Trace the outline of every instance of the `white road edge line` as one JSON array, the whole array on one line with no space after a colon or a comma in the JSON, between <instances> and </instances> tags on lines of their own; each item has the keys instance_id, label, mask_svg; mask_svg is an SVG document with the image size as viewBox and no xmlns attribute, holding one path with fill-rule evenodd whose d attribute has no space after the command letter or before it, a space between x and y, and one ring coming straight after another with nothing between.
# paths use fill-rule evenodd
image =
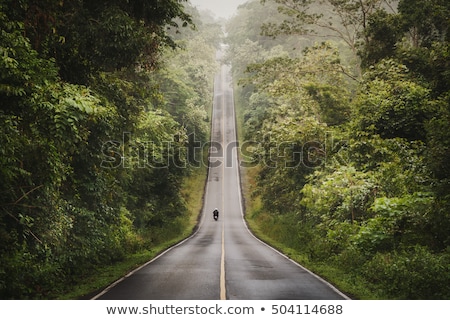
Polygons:
<instances>
[{"instance_id":1,"label":"white road edge line","mask_svg":"<svg viewBox=\"0 0 450 320\"><path fill-rule=\"evenodd\" d=\"M124 280L143 268L147 266L167 253L172 250L181 245L195 236L200 228L201 222L199 226L193 234L192 234L187 238L170 247L149 261L142 265L131 271L126 275L111 284L98 294L96 295L92 298L89 300L96 300L106 293L111 289ZM200 220L203 221L203 219Z\"/></svg>"},{"instance_id":2,"label":"white road edge line","mask_svg":"<svg viewBox=\"0 0 450 320\"><path fill-rule=\"evenodd\" d=\"M226 287L225 264L225 223L224 214L225 210L224 191L225 191L224 184L225 174L226 156L223 152L222 173L222 207L221 205L222 213L222 238L221 240L222 244L221 248L222 252L221 251L220 289L220 300L226 300ZM225 126L225 100L224 83L224 79L223 65L221 68L221 80L222 102L221 132L222 134L222 149L224 153L226 149L225 146L225 139L226 135Z\"/></svg>"}]
</instances>

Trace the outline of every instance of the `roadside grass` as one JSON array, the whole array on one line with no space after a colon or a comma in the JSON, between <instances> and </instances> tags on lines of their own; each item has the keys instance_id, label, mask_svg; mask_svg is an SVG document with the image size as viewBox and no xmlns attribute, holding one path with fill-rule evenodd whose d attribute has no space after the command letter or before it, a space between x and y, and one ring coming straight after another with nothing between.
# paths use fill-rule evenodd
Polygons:
<instances>
[{"instance_id":1,"label":"roadside grass","mask_svg":"<svg viewBox=\"0 0 450 320\"><path fill-rule=\"evenodd\" d=\"M183 239L181 236L179 239L174 239L171 241L166 242L147 250L142 251L129 255L123 260L113 265L110 265L94 270L91 275L83 279L68 292L60 295L57 299L66 300L90 299L100 292L109 285L145 263L151 260L166 249Z\"/></svg>"},{"instance_id":2,"label":"roadside grass","mask_svg":"<svg viewBox=\"0 0 450 320\"><path fill-rule=\"evenodd\" d=\"M195 227L196 227L200 217L201 211L203 207L204 193L207 176L207 168L203 167L193 169L193 173L189 178L185 180L182 191L183 196L186 202L189 214L189 220L187 228L192 232Z\"/></svg>"},{"instance_id":3,"label":"roadside grass","mask_svg":"<svg viewBox=\"0 0 450 320\"><path fill-rule=\"evenodd\" d=\"M352 299L361 300L370 300L385 299L370 289L368 283L361 277L352 272L348 272L335 265L311 260L308 255L297 250L288 245L293 242L296 235L292 234L292 230L288 230L289 225L275 221L266 213L262 211L260 198L252 196L252 187L254 184L254 176L257 172L257 168L243 170L246 173L242 175L244 200L245 198L246 212L245 219L248 226L251 231L257 238L273 247L291 259L325 280Z\"/></svg>"}]
</instances>

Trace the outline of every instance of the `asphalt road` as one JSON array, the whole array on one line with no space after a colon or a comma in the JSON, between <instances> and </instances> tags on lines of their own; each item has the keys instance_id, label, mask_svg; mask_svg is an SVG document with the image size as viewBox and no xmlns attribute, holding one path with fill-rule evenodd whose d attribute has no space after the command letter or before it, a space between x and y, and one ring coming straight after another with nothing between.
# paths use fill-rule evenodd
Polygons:
<instances>
[{"instance_id":1,"label":"asphalt road","mask_svg":"<svg viewBox=\"0 0 450 320\"><path fill-rule=\"evenodd\" d=\"M329 284L257 239L248 231L243 218L237 151L233 92L230 84L229 67L224 64L215 80L215 93L212 121L212 135L210 153L210 165L203 211L198 230L193 236L118 281L99 294L93 299L137 300L141 299L156 300L220 300L228 299L251 300L301 300L305 299L326 300L347 299L347 297ZM220 212L219 220L214 222L212 214L213 208L218 208Z\"/></svg>"}]
</instances>

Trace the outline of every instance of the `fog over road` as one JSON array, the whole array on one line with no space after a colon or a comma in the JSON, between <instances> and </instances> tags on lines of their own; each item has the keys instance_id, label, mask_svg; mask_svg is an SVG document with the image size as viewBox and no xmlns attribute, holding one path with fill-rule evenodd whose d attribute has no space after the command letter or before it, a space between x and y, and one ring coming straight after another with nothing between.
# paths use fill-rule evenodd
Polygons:
<instances>
[{"instance_id":1,"label":"fog over road","mask_svg":"<svg viewBox=\"0 0 450 320\"><path fill-rule=\"evenodd\" d=\"M95 299L137 300L141 299L156 300L205 300L214 299L267 300L334 299L348 299L345 295L324 281L258 240L248 231L243 218L236 140L235 118L233 96L229 67L224 64L215 80L214 105L213 110L210 166L202 215L197 232L191 237L120 280L95 297ZM221 213L218 221L213 221L212 212L217 207Z\"/></svg>"}]
</instances>

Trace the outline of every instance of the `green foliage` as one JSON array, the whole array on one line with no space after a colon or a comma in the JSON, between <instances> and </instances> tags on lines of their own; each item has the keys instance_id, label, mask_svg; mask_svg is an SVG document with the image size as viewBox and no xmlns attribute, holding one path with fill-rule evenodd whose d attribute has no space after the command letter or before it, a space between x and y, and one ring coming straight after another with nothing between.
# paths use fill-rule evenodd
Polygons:
<instances>
[{"instance_id":1,"label":"green foliage","mask_svg":"<svg viewBox=\"0 0 450 320\"><path fill-rule=\"evenodd\" d=\"M355 118L359 122L358 126L360 130L364 130L371 131L376 134L380 134L384 138L391 138L398 137L405 138L409 140L425 140L426 133L424 127L427 119L432 112L429 102L429 90L412 80L408 76L408 70L402 65L398 64L394 61L383 61L376 66L373 73L369 72L367 76L368 81L362 83L361 88L361 93L357 99L356 104L356 112ZM377 76L382 73L382 76Z\"/></svg>"},{"instance_id":2,"label":"green foliage","mask_svg":"<svg viewBox=\"0 0 450 320\"><path fill-rule=\"evenodd\" d=\"M365 31L365 37L368 41L360 53L362 60L362 66L366 68L377 63L386 57L393 56L395 52L397 43L401 38L403 34L401 27L400 17L397 15L389 14L383 10L379 10L368 17L367 27Z\"/></svg>"},{"instance_id":3,"label":"green foliage","mask_svg":"<svg viewBox=\"0 0 450 320\"><path fill-rule=\"evenodd\" d=\"M354 167L348 166L343 166L333 169L331 173L318 171L309 179L314 183L306 184L302 189L302 203L305 207L306 213L308 217L317 223L323 224L325 228L329 227L338 222L349 222L364 221L368 216L367 210L370 205L376 192L377 186L372 176L364 172L357 171Z\"/></svg>"},{"instance_id":4,"label":"green foliage","mask_svg":"<svg viewBox=\"0 0 450 320\"><path fill-rule=\"evenodd\" d=\"M305 184L307 175L324 164L327 153L332 151L327 149L327 125L337 124L346 121L348 96L345 86L335 86L346 82L342 72L345 68L340 63L338 51L329 43L321 43L305 51L301 58L290 58L286 54L268 59L263 63L249 65L248 70L250 77L241 82L255 87L257 91L251 95L244 117L247 137L252 141L258 141L258 147L254 156L261 165L260 181L258 189L268 207L277 212L299 211L301 195L297 190ZM275 47L270 54L277 52Z\"/></svg>"},{"instance_id":5,"label":"green foliage","mask_svg":"<svg viewBox=\"0 0 450 320\"><path fill-rule=\"evenodd\" d=\"M435 109L437 110L428 123L426 124L428 143L430 147L427 151L427 158L430 168L433 172L434 176L443 182L443 187L449 187L450 170L449 163L446 159L448 159L450 155L450 132L448 128L450 121L450 109L449 105L450 94L435 101L436 105Z\"/></svg>"},{"instance_id":6,"label":"green foliage","mask_svg":"<svg viewBox=\"0 0 450 320\"><path fill-rule=\"evenodd\" d=\"M416 46L429 47L434 41L448 41L448 27L449 25L448 16L450 12L450 6L447 1L439 0L413 0L409 1L401 0L398 5L399 12L402 18L404 29L412 32L412 37L413 45Z\"/></svg>"},{"instance_id":7,"label":"green foliage","mask_svg":"<svg viewBox=\"0 0 450 320\"><path fill-rule=\"evenodd\" d=\"M266 125L262 128L265 135L261 137L259 148L256 152L256 156L261 167L258 186L258 191L262 194L265 205L273 211L280 213L298 210L300 195L297 188L305 184L305 176L317 166L322 165L324 151L325 127L309 117L300 118L293 112L289 114L285 105L278 107L272 116L278 120L274 121L269 118ZM301 126L302 130L298 130Z\"/></svg>"},{"instance_id":8,"label":"green foliage","mask_svg":"<svg viewBox=\"0 0 450 320\"><path fill-rule=\"evenodd\" d=\"M431 300L440 299L445 300L449 298L450 294L448 286L450 272L449 267L450 258L448 253L439 254L435 254L425 247L421 246L417 246L412 249L398 252L380 253L376 254L371 261L365 264L363 268L363 272L371 283L372 287L383 291L387 299L418 299Z\"/></svg>"},{"instance_id":9,"label":"green foliage","mask_svg":"<svg viewBox=\"0 0 450 320\"><path fill-rule=\"evenodd\" d=\"M250 83L259 90L267 93L280 103L290 103L294 104L305 95L314 100L314 104L306 104L301 106L301 112L315 117L320 121L332 125L340 124L346 121L349 113L348 104L348 91L346 90L345 67L341 64L338 51L332 44L324 42L304 51L302 57L294 59L284 56L268 59L263 63L249 65L248 72L252 75L242 83Z\"/></svg>"},{"instance_id":10,"label":"green foliage","mask_svg":"<svg viewBox=\"0 0 450 320\"><path fill-rule=\"evenodd\" d=\"M150 1L135 0L131 1L107 1L103 0L87 1L71 1L67 2L54 0L37 3L33 1L24 1L17 3L15 1L5 0L5 11L9 11L16 20L23 22L27 30L27 34L35 49L48 58L55 58L62 78L70 82L80 84L87 84L92 76L99 71L113 71L120 68L130 67L139 64L153 68L157 64L160 48L165 46L176 47L174 40L168 35L167 30L168 25L178 30L193 23L190 16L184 12L184 1L172 0L163 2L154 0ZM177 17L181 23L174 22Z\"/></svg>"},{"instance_id":11,"label":"green foliage","mask_svg":"<svg viewBox=\"0 0 450 320\"><path fill-rule=\"evenodd\" d=\"M391 1L381 0L347 0L333 1L329 0L323 1L301 0L271 0L273 1L261 0L262 3L274 2L278 4L278 11L284 15L284 20L280 21L274 21L263 24L262 29L263 33L269 36L279 36L285 34L307 36L315 35L328 38L336 38L350 50L353 56L353 63L356 78L360 76L360 66L357 58L361 46L368 45L372 45L372 39L368 35L370 31L367 31L369 25L368 19L386 7L390 8Z\"/></svg>"},{"instance_id":12,"label":"green foliage","mask_svg":"<svg viewBox=\"0 0 450 320\"><path fill-rule=\"evenodd\" d=\"M423 194L417 193L400 198L388 198L382 197L376 199L370 209L373 213L374 217L366 220L358 233L353 237L352 242L360 251L370 255L379 252L395 250L403 246L407 247L411 244L417 244L423 242L423 245L430 245L433 237L431 233L425 238L423 234L427 231L430 224L430 214L434 198L429 194Z\"/></svg>"}]
</instances>

